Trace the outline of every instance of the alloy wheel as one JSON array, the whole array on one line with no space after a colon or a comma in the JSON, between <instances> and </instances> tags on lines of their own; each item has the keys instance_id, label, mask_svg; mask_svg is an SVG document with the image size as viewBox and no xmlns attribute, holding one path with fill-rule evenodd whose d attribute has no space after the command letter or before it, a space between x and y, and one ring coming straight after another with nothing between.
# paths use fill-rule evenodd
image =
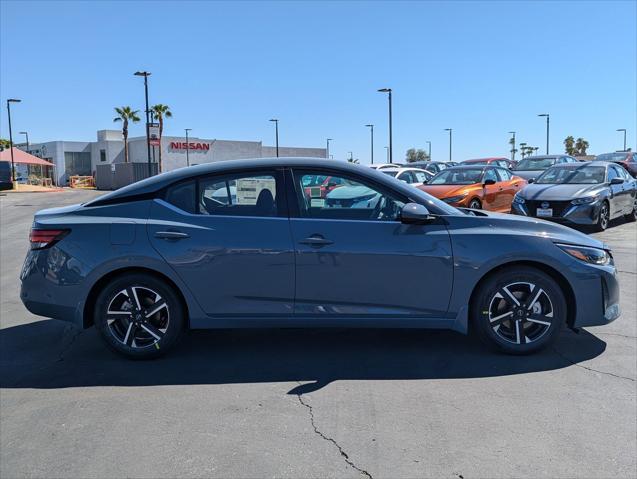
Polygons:
<instances>
[{"instance_id":1,"label":"alloy wheel","mask_svg":"<svg viewBox=\"0 0 637 479\"><path fill-rule=\"evenodd\" d=\"M500 288L492 297L489 304L488 314L489 324L494 333L501 339L514 344L529 344L535 342L545 335L550 328L554 318L554 310L552 302L547 292L536 284L528 282L514 282Z\"/></svg>"},{"instance_id":2,"label":"alloy wheel","mask_svg":"<svg viewBox=\"0 0 637 479\"><path fill-rule=\"evenodd\" d=\"M608 205L605 202L601 207L599 214L599 228L603 230L605 230L608 226L610 214L609 213Z\"/></svg>"},{"instance_id":3,"label":"alloy wheel","mask_svg":"<svg viewBox=\"0 0 637 479\"><path fill-rule=\"evenodd\" d=\"M166 300L157 292L147 287L137 286L131 286L118 292L109 303L106 313L108 329L115 339L121 343L131 348L138 349L150 347L157 344L166 333L170 322L170 312Z\"/></svg>"},{"instance_id":4,"label":"alloy wheel","mask_svg":"<svg viewBox=\"0 0 637 479\"><path fill-rule=\"evenodd\" d=\"M469 208L472 209L481 209L481 205L479 201L477 200L472 200L469 205Z\"/></svg>"}]
</instances>

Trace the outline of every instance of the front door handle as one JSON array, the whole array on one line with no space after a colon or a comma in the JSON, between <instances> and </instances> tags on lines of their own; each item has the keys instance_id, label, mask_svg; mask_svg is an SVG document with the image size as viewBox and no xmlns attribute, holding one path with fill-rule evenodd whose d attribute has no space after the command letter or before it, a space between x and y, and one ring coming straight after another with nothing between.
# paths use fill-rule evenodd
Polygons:
<instances>
[{"instance_id":1,"label":"front door handle","mask_svg":"<svg viewBox=\"0 0 637 479\"><path fill-rule=\"evenodd\" d=\"M326 239L321 236L317 235L313 235L300 241L301 244L303 244L315 247L320 247L329 245L333 244L333 241Z\"/></svg>"},{"instance_id":2,"label":"front door handle","mask_svg":"<svg viewBox=\"0 0 637 479\"><path fill-rule=\"evenodd\" d=\"M159 231L154 234L154 238L169 240L176 240L185 239L191 236L186 233L175 231Z\"/></svg>"}]
</instances>

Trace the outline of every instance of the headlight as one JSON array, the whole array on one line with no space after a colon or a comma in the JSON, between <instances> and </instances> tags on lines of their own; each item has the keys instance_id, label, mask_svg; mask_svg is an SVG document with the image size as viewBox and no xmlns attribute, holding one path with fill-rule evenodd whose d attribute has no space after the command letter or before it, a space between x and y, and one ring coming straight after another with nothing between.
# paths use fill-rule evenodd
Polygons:
<instances>
[{"instance_id":1,"label":"headlight","mask_svg":"<svg viewBox=\"0 0 637 479\"><path fill-rule=\"evenodd\" d=\"M463 195L453 196L454 197L443 198L442 200L447 203L456 203L461 201L468 195L464 194Z\"/></svg>"},{"instance_id":2,"label":"headlight","mask_svg":"<svg viewBox=\"0 0 637 479\"><path fill-rule=\"evenodd\" d=\"M558 247L568 254L580 260L590 264L601 265L606 265L613 264L613 259L611 255L608 251L602 249L587 247L562 244L557 244Z\"/></svg>"},{"instance_id":3,"label":"headlight","mask_svg":"<svg viewBox=\"0 0 637 479\"><path fill-rule=\"evenodd\" d=\"M525 203L525 199L520 196L518 192L514 197L513 200L513 202L519 204L523 204Z\"/></svg>"},{"instance_id":4,"label":"headlight","mask_svg":"<svg viewBox=\"0 0 637 479\"><path fill-rule=\"evenodd\" d=\"M593 196L581 198L576 199L571 202L573 205L580 205L593 203L599 199L599 195L595 195L597 196Z\"/></svg>"}]
</instances>

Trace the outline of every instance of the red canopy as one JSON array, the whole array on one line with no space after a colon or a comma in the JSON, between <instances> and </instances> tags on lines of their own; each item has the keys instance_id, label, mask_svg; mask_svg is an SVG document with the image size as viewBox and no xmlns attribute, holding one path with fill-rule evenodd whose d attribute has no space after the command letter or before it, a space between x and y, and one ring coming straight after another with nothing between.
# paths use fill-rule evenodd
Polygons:
<instances>
[{"instance_id":1,"label":"red canopy","mask_svg":"<svg viewBox=\"0 0 637 479\"><path fill-rule=\"evenodd\" d=\"M15 147L13 147L14 164L15 163L48 166L50 167L54 166L53 163L47 161L37 157ZM8 149L0 152L0 161L4 161L11 162L11 153Z\"/></svg>"}]
</instances>

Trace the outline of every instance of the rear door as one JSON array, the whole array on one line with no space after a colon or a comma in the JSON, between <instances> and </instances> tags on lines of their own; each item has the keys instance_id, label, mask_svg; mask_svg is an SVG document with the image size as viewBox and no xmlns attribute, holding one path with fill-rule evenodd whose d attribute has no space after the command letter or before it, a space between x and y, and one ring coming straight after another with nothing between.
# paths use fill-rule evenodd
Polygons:
<instances>
[{"instance_id":1,"label":"rear door","mask_svg":"<svg viewBox=\"0 0 637 479\"><path fill-rule=\"evenodd\" d=\"M513 180L513 175L507 168L497 168L496 171L499 177L500 181L499 185L500 187L499 193L500 197L498 201L498 208L502 211L508 212L510 210L513 198L520 189L521 180Z\"/></svg>"},{"instance_id":2,"label":"rear door","mask_svg":"<svg viewBox=\"0 0 637 479\"><path fill-rule=\"evenodd\" d=\"M284 193L282 172L277 170L254 171L211 176L186 181L169 187L164 196L154 201L147 230L153 246L188 286L204 311L211 316L283 317L293 314L294 288L294 255Z\"/></svg>"},{"instance_id":3,"label":"rear door","mask_svg":"<svg viewBox=\"0 0 637 479\"><path fill-rule=\"evenodd\" d=\"M299 169L290 174L291 189L289 195L291 214L290 222L296 256L296 291L295 312L298 317L350 318L368 320L375 317L428 318L443 318L447 310L452 287L453 267L450 237L442 220L425 225L404 225L399 220L399 212L406 199L362 177L350 174L326 172L315 169ZM318 174L329 174L343 177L345 184L337 197L320 201L305 195L302 186L305 176Z\"/></svg>"}]
</instances>

